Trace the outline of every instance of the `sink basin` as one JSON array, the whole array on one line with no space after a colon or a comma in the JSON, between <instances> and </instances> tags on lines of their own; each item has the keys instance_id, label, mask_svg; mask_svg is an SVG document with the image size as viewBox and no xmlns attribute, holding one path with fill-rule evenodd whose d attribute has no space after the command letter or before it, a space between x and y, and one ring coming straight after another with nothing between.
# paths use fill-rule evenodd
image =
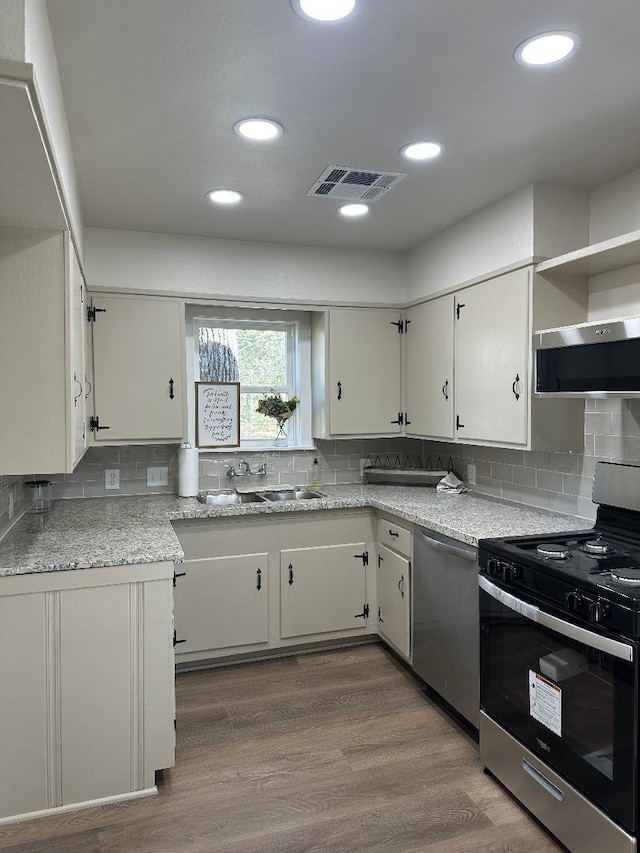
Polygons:
<instances>
[{"instance_id":1,"label":"sink basin","mask_svg":"<svg viewBox=\"0 0 640 853\"><path fill-rule=\"evenodd\" d=\"M217 506L245 504L252 503L263 502L261 495L254 493L240 493L227 491L228 492L199 493L197 499L200 503Z\"/></svg>"},{"instance_id":2,"label":"sink basin","mask_svg":"<svg viewBox=\"0 0 640 853\"><path fill-rule=\"evenodd\" d=\"M288 490L268 492L262 493L264 498L269 501L283 501L304 500L319 499L325 497L323 494L318 492L307 490L297 489L299 490Z\"/></svg>"}]
</instances>

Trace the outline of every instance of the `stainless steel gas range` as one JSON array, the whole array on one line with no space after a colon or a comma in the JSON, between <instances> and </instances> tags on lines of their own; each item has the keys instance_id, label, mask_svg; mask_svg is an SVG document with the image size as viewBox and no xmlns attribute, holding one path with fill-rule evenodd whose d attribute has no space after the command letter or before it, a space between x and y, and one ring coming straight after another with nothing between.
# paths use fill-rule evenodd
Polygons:
<instances>
[{"instance_id":1,"label":"stainless steel gas range","mask_svg":"<svg viewBox=\"0 0 640 853\"><path fill-rule=\"evenodd\" d=\"M480 754L487 769L568 848L576 853L630 853L636 851L640 832L640 773L639 728L640 700L640 466L597 463L592 497L598 506L595 527L550 536L486 539L479 542L480 626Z\"/></svg>"}]
</instances>

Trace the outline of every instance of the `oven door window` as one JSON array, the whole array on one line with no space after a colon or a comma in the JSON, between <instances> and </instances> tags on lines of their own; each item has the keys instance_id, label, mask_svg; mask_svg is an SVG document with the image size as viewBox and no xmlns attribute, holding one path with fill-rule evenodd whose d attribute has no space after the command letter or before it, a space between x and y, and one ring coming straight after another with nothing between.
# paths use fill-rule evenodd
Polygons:
<instances>
[{"instance_id":1,"label":"oven door window","mask_svg":"<svg viewBox=\"0 0 640 853\"><path fill-rule=\"evenodd\" d=\"M488 715L630 831L636 831L636 789L634 757L636 753L635 704L635 648L631 662L595 648L588 642L579 642L561 631L545 627L481 590L480 596L481 636L481 706Z\"/></svg>"}]
</instances>

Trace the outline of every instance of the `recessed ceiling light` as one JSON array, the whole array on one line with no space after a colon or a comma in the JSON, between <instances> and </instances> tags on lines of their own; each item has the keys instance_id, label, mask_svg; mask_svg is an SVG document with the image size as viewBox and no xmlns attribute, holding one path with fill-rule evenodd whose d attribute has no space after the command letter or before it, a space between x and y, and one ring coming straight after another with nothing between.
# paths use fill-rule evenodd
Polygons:
<instances>
[{"instance_id":1,"label":"recessed ceiling light","mask_svg":"<svg viewBox=\"0 0 640 853\"><path fill-rule=\"evenodd\" d=\"M521 43L514 52L514 57L519 64L526 66L545 66L559 62L567 58L576 52L580 46L580 39L576 34L566 31L555 31L541 34L532 37Z\"/></svg>"},{"instance_id":2,"label":"recessed ceiling light","mask_svg":"<svg viewBox=\"0 0 640 853\"><path fill-rule=\"evenodd\" d=\"M351 203L340 206L338 209L343 216L352 217L359 217L365 215L369 212L369 206L365 204Z\"/></svg>"},{"instance_id":3,"label":"recessed ceiling light","mask_svg":"<svg viewBox=\"0 0 640 853\"><path fill-rule=\"evenodd\" d=\"M331 22L343 20L353 14L356 8L357 0L292 0L292 5L295 12L300 16L308 20L324 22Z\"/></svg>"},{"instance_id":4,"label":"recessed ceiling light","mask_svg":"<svg viewBox=\"0 0 640 853\"><path fill-rule=\"evenodd\" d=\"M283 127L278 123L270 119L258 118L249 118L237 122L234 126L234 131L239 135L247 139L258 141L268 141L276 138L282 135L283 131Z\"/></svg>"},{"instance_id":5,"label":"recessed ceiling light","mask_svg":"<svg viewBox=\"0 0 640 853\"><path fill-rule=\"evenodd\" d=\"M412 160L427 160L435 158L441 155L444 149L442 145L436 142L429 141L427 142L418 142L407 145L401 149L401 154L406 158Z\"/></svg>"},{"instance_id":6,"label":"recessed ceiling light","mask_svg":"<svg viewBox=\"0 0 640 853\"><path fill-rule=\"evenodd\" d=\"M216 189L207 193L206 197L213 202L226 205L238 203L244 198L243 194L235 190L229 189Z\"/></svg>"}]
</instances>

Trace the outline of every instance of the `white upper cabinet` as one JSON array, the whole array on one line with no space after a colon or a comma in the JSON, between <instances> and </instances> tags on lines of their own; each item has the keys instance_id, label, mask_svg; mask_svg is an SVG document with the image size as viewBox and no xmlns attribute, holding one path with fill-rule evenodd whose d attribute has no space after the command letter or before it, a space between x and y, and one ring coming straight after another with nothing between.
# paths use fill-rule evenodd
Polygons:
<instances>
[{"instance_id":1,"label":"white upper cabinet","mask_svg":"<svg viewBox=\"0 0 640 853\"><path fill-rule=\"evenodd\" d=\"M332 309L316 316L312 324L313 348L314 436L318 438L358 435L401 435L403 428L402 423L400 377L401 343L402 336L399 332L402 323L401 312L395 309L362 308L354 309Z\"/></svg>"},{"instance_id":2,"label":"white upper cabinet","mask_svg":"<svg viewBox=\"0 0 640 853\"><path fill-rule=\"evenodd\" d=\"M456 373L455 430L460 439L522 445L527 444L527 424L529 393L529 271L521 270L468 288L456 294L455 310L456 320Z\"/></svg>"},{"instance_id":3,"label":"white upper cabinet","mask_svg":"<svg viewBox=\"0 0 640 853\"><path fill-rule=\"evenodd\" d=\"M451 294L410 308L406 313L407 324L405 342L405 388L406 434L430 438L453 439L454 354L453 337L454 299Z\"/></svg>"},{"instance_id":4,"label":"white upper cabinet","mask_svg":"<svg viewBox=\"0 0 640 853\"><path fill-rule=\"evenodd\" d=\"M94 432L96 442L105 443L116 441L180 441L185 431L184 419L184 336L183 304L177 300L148 297L110 296L92 294L92 306L95 310L95 319L92 323Z\"/></svg>"},{"instance_id":5,"label":"white upper cabinet","mask_svg":"<svg viewBox=\"0 0 640 853\"><path fill-rule=\"evenodd\" d=\"M407 435L458 442L539 450L581 450L583 446L584 406L581 400L544 399L533 394L534 354L532 348L532 335L535 330L557 323L581 322L585 306L581 291L574 281L550 281L534 274L531 268L524 268L470 286L410 308L407 312L408 325L405 340L405 398Z\"/></svg>"},{"instance_id":6,"label":"white upper cabinet","mask_svg":"<svg viewBox=\"0 0 640 853\"><path fill-rule=\"evenodd\" d=\"M84 425L83 305L84 285L68 233L42 229L2 227L0 231L0 357L4 366L0 374L0 436L0 474L48 474L72 471L85 450Z\"/></svg>"},{"instance_id":7,"label":"white upper cabinet","mask_svg":"<svg viewBox=\"0 0 640 853\"><path fill-rule=\"evenodd\" d=\"M455 441L520 448L532 450L582 450L584 441L584 405L582 400L542 399L533 394L534 354L532 348L532 334L535 329L545 328L553 317L560 323L578 322L583 307L576 295L574 285L546 281L526 268L460 290L455 295Z\"/></svg>"}]
</instances>

